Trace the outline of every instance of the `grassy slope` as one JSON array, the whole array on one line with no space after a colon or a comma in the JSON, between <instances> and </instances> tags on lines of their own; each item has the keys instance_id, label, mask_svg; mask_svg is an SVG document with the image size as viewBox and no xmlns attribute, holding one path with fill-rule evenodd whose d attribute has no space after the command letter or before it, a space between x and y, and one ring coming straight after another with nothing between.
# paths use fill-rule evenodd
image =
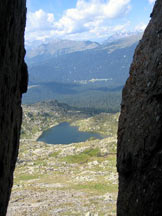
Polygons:
<instances>
[{"instance_id":1,"label":"grassy slope","mask_svg":"<svg viewBox=\"0 0 162 216\"><path fill-rule=\"evenodd\" d=\"M11 211L13 216L26 215L38 215L42 216L51 215L85 215L89 212L100 215L116 215L117 176L116 169L116 135L118 114L113 115L102 113L93 117L86 117L82 114L71 114L71 119L62 113L59 117L60 121L65 119L72 120L73 124L79 126L79 130L96 132L110 136L101 140L90 140L85 142L66 145L49 145L29 139L23 139L21 142L19 157L15 173L15 181L9 208L9 214ZM37 110L35 106L32 112L32 107L29 110L25 108L25 115L29 116L25 124L31 120L28 113L37 115L39 113L39 117L34 124L38 125L41 129L43 121L37 121L42 118L40 116L44 116L44 112L49 113L51 109L40 112L40 106ZM56 113L52 112L54 117ZM52 121L47 126L53 123ZM32 136L35 136L34 131Z\"/></svg>"}]
</instances>

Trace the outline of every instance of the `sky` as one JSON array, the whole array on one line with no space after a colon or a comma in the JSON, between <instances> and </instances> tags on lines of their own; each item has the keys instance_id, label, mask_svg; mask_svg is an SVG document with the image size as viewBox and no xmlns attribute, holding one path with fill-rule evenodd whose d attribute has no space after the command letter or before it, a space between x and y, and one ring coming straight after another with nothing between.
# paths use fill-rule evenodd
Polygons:
<instances>
[{"instance_id":1,"label":"sky","mask_svg":"<svg viewBox=\"0 0 162 216\"><path fill-rule=\"evenodd\" d=\"M104 40L112 35L117 34L128 32L143 31L146 27L150 19L150 14L152 10L155 0L88 0L27 0L27 18L25 38L26 43L35 41L36 40L41 41L45 41L52 38L57 39L83 40L100 41Z\"/></svg>"}]
</instances>

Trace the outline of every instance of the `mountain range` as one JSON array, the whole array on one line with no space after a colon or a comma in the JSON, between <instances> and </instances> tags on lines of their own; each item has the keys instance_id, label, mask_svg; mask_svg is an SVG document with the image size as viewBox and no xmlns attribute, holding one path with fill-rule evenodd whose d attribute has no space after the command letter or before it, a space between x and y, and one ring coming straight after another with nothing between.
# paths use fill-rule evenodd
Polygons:
<instances>
[{"instance_id":1,"label":"mountain range","mask_svg":"<svg viewBox=\"0 0 162 216\"><path fill-rule=\"evenodd\" d=\"M117 35L109 38L101 44L96 42L86 41L54 40L50 40L40 44L36 42L33 46L27 46L27 52L26 59L29 71L29 82L28 93L23 96L23 103L28 104L55 99L61 102L80 109L81 108L90 111L100 112L104 111L109 112L116 112L120 111L121 91L128 76L130 64L132 60L133 54L138 42L142 36L142 32L137 34Z\"/></svg>"},{"instance_id":2,"label":"mountain range","mask_svg":"<svg viewBox=\"0 0 162 216\"><path fill-rule=\"evenodd\" d=\"M129 35L115 40L113 40L110 38L101 44L96 42L86 41L57 40L52 40L40 45L36 47L28 47L27 50L26 60L28 64L30 79L30 83L47 82L55 81L60 82L74 82L83 80L100 79L107 79L111 80L117 84L123 84L128 76L129 67L132 60L133 53L136 46L139 40L142 36L142 33Z\"/></svg>"}]
</instances>

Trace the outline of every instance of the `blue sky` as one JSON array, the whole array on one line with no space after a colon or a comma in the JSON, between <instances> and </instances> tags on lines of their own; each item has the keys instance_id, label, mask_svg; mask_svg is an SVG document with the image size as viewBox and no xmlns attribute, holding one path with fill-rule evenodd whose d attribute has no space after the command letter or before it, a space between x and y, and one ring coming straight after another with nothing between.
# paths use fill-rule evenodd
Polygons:
<instances>
[{"instance_id":1,"label":"blue sky","mask_svg":"<svg viewBox=\"0 0 162 216\"><path fill-rule=\"evenodd\" d=\"M85 40L101 41L105 39L114 34L129 32L139 31L144 30L149 21L150 14L152 10L155 0L87 0L27 0L27 8L28 12L27 14L26 37L26 42L31 42L35 40L45 41L47 39L54 38L58 39Z\"/></svg>"}]
</instances>

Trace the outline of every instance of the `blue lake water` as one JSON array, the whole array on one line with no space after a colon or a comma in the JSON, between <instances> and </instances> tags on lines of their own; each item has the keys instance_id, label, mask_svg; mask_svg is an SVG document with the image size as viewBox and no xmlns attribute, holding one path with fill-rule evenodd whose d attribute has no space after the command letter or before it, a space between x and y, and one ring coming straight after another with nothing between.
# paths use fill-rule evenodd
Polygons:
<instances>
[{"instance_id":1,"label":"blue lake water","mask_svg":"<svg viewBox=\"0 0 162 216\"><path fill-rule=\"evenodd\" d=\"M73 126L70 126L70 124L66 122L63 122L56 126L51 128L44 132L42 134L38 139L38 141L42 141L47 143L50 144L68 144L76 142L83 142L87 140L91 137L94 137L98 139L102 139L104 137L102 137L98 134L95 133L85 132L78 131L78 128Z\"/></svg>"}]
</instances>

